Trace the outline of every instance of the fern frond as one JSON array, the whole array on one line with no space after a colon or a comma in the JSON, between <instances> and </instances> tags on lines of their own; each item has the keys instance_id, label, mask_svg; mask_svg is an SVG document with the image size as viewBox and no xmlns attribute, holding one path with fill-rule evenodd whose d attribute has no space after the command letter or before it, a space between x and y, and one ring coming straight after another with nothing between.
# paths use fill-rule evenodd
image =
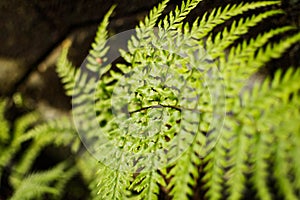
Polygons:
<instances>
[{"instance_id":1,"label":"fern frond","mask_svg":"<svg viewBox=\"0 0 300 200\"><path fill-rule=\"evenodd\" d=\"M102 74L107 70L109 66L102 67L102 63L106 62L107 58L104 57L109 49L106 45L106 42L108 34L107 29L109 17L110 17L115 7L116 6L112 6L105 16L103 20L99 26L96 34L95 41L92 45L92 48L89 53L87 57L87 61L86 68L92 72L97 72L96 76ZM80 81L78 79L85 80L81 77L84 72L84 69L76 69L67 58L68 50L70 45L70 41L66 41L62 48L62 52L57 62L57 67L56 69L58 74L62 80L67 95L72 96L77 95L81 92L82 88L78 88L79 85L76 85L76 81ZM100 58L101 62L98 61Z\"/></svg>"},{"instance_id":2,"label":"fern frond","mask_svg":"<svg viewBox=\"0 0 300 200\"><path fill-rule=\"evenodd\" d=\"M202 162L200 157L201 153L199 150L203 148L205 142L205 138L203 134L198 133L195 139L189 148L179 158L176 162L175 166L171 168L170 172L165 176L168 178L172 178L168 185L168 189L170 190L170 195L176 200L188 200L190 196L194 195L194 188L197 182L196 181L199 177L199 173L198 168Z\"/></svg>"},{"instance_id":3,"label":"fern frond","mask_svg":"<svg viewBox=\"0 0 300 200\"><path fill-rule=\"evenodd\" d=\"M35 138L35 140L43 140L49 142L51 139L54 144L67 146L74 143L74 144L79 145L75 142L76 138L77 140L74 127L72 121L67 117L62 117L62 118L51 121L47 122L49 123L39 125L30 130L25 134L21 137L18 139L22 142L26 141L32 138ZM74 147L74 151L77 151L78 149ZM43 137L47 135L49 137Z\"/></svg>"},{"instance_id":4,"label":"fern frond","mask_svg":"<svg viewBox=\"0 0 300 200\"><path fill-rule=\"evenodd\" d=\"M296 134L291 134L291 138L290 140L292 144L291 151L291 155L292 161L290 162L294 163L292 167L292 170L295 175L294 177L295 177L293 181L293 186L295 191L299 191L300 187L300 162L298 158L298 157L300 150L300 144L299 146L300 138L300 128L298 123L298 127L294 123L294 133ZM291 100L291 104L295 106L293 107L300 107L299 102L300 104L300 95L298 95L294 94ZM300 121L299 117L300 115L299 110L295 109L290 109L291 115L290 117L294 119L296 120L294 121Z\"/></svg>"},{"instance_id":5,"label":"fern frond","mask_svg":"<svg viewBox=\"0 0 300 200\"><path fill-rule=\"evenodd\" d=\"M168 178L172 178L168 185L168 189L170 190L170 195L175 199L190 199L188 198L194 194L193 189L197 182L199 175L198 167L203 163L201 158L205 153L204 148L206 144L206 140L205 133L209 132L209 119L211 119L210 113L208 110L207 113L201 113L201 114L193 112L187 112L182 121L181 122L181 129L178 135L174 138L176 146L170 148L170 156L173 157L179 156L179 158L175 160L175 162L166 176ZM205 102L205 99L199 98L197 105L200 102ZM192 76L187 78L197 77L196 75ZM206 96L204 91L201 95ZM202 86L194 86L199 88ZM184 94L187 98L189 96ZM206 106L210 109L212 107ZM174 150L177 153L173 153ZM203 105L202 109L205 107Z\"/></svg>"},{"instance_id":6,"label":"fern frond","mask_svg":"<svg viewBox=\"0 0 300 200\"><path fill-rule=\"evenodd\" d=\"M221 70L224 70L223 74L226 80L227 87L231 89L230 96L234 96L239 94L244 84L240 84L244 80L248 80L252 74L254 74L262 65L266 64L265 61L269 61L267 59L259 65L252 65L253 62L249 62L248 58L256 58L256 52L262 48L267 42L268 44L269 39L279 34L281 34L293 29L293 27L288 26L286 27L277 28L260 35L255 38L250 40L249 43L245 41L240 44L236 47L231 48L229 54L227 58L220 59L219 65ZM232 78L234 72L235 79ZM285 49L281 48L283 54L284 50ZM232 94L233 91L236 94ZM229 95L229 92L226 93Z\"/></svg>"},{"instance_id":7,"label":"fern frond","mask_svg":"<svg viewBox=\"0 0 300 200\"><path fill-rule=\"evenodd\" d=\"M64 87L66 95L71 96L73 95L73 91L75 86L76 77L78 74L77 75L77 70L67 58L69 46L70 46L70 41L66 41L64 45L62 47L62 51L57 61L57 63L56 72L57 72L59 77L60 77Z\"/></svg>"},{"instance_id":8,"label":"fern frond","mask_svg":"<svg viewBox=\"0 0 300 200\"><path fill-rule=\"evenodd\" d=\"M207 36L215 27L236 16L244 13L250 10L254 10L258 8L274 5L278 4L281 2L279 1L257 1L259 2L241 3L237 5L235 4L231 5L229 4L224 8L221 7L213 9L213 11L208 15L207 11L201 18L201 20L199 23L199 18L194 22L191 30L191 34L195 39L200 40Z\"/></svg>"},{"instance_id":9,"label":"fern frond","mask_svg":"<svg viewBox=\"0 0 300 200\"><path fill-rule=\"evenodd\" d=\"M59 195L60 194L60 190L62 187L64 185L59 182L64 180L65 177L66 179L73 174L71 173L65 172L65 164L61 164L54 167L54 168L47 171L39 172L32 174L28 176L17 185L17 189L13 195L10 199L12 200L35 199L41 199L44 195L49 194L54 197ZM58 187L54 187L58 185L60 186Z\"/></svg>"},{"instance_id":10,"label":"fern frond","mask_svg":"<svg viewBox=\"0 0 300 200\"><path fill-rule=\"evenodd\" d=\"M273 129L272 131L275 137L274 146L274 166L273 170L274 176L281 195L286 199L299 199L293 186L293 182L290 177L293 166L297 163L291 163L291 160L293 160L291 152L292 145L290 140L295 136L299 134L299 125L291 120L293 117L295 120L300 119L298 113L295 109L299 103L293 104L293 101L289 100L291 95L295 95L294 99L297 99L298 94L300 87L296 82L300 77L300 70L298 69L295 70L291 68L283 74L279 69L275 75L275 77L271 84L271 92L273 89L273 93L269 96L277 99L277 101L268 102L270 103L272 109L272 113L266 111L265 115L269 117L265 121L271 125ZM276 113L276 117L272 117L272 123L269 119ZM288 85L289 89L283 89Z\"/></svg>"},{"instance_id":11,"label":"fern frond","mask_svg":"<svg viewBox=\"0 0 300 200\"><path fill-rule=\"evenodd\" d=\"M139 51L145 50L150 47L151 37L154 33L154 26L159 16L160 16L168 1L164 1L158 5L158 10L156 7L150 12L150 16L145 18L145 23L140 23L140 27L136 28L137 33L137 37L133 37L128 43L128 48L131 55L129 55L123 50L121 50L121 54L124 59L129 63L133 64L136 62L146 61L146 57L149 53L144 53ZM168 16L166 16L164 20L160 21L158 24L159 29L158 30L159 34L161 34L160 40L163 40L167 37L163 33L169 33L173 30L176 30L181 23L186 17L202 0L189 0L186 2L182 2L180 9L177 6L174 12L170 12Z\"/></svg>"},{"instance_id":12,"label":"fern frond","mask_svg":"<svg viewBox=\"0 0 300 200\"><path fill-rule=\"evenodd\" d=\"M288 31L295 29L294 27L288 26L283 26L285 27L281 27L273 29L265 33L259 35L255 38L251 39L248 44L245 40L242 44L240 44L236 47L231 48L227 60L226 64L229 66L236 64L237 65L241 65L241 63L245 63L246 62L245 58L254 57L255 52L260 48L261 48L266 44L267 44L269 40L273 37L277 35L282 34Z\"/></svg>"},{"instance_id":13,"label":"fern frond","mask_svg":"<svg viewBox=\"0 0 300 200\"><path fill-rule=\"evenodd\" d=\"M33 139L31 144L25 151L21 159L13 168L14 172L18 172L11 175L10 180L13 186L16 186L22 179L25 174L28 173L31 168L33 163L38 155L40 154L41 150L47 146L47 145L52 144L64 146L70 146L75 153L78 149L80 144L80 141L76 134L72 124L69 119L65 118L61 119L52 121L45 124L39 125L25 133L21 136L19 136L18 141L23 142L29 139Z\"/></svg>"},{"instance_id":14,"label":"fern frond","mask_svg":"<svg viewBox=\"0 0 300 200\"><path fill-rule=\"evenodd\" d=\"M222 184L225 178L229 180L225 183L228 185L229 199L240 199L244 189L246 173L250 171L249 164L247 161L248 155L258 151L256 148L267 148L267 144L271 142L273 136L268 134L264 140L254 146L253 139L256 134L254 127L258 121L260 128L264 123L272 124L269 129L261 129L268 132L259 134L266 134L272 130L271 128L277 127L278 121L265 121L259 114L268 110L273 113L271 114L264 113L267 120L274 113L274 106L279 107L283 112L287 113L282 103L288 103L289 96L300 90L300 86L296 83L299 78L299 70L294 71L291 69L283 75L279 70L272 82L271 89L268 86L269 80L266 81L261 89L255 88L252 92L251 98L257 99L255 103L246 99L243 100L240 108L236 107L239 103L235 103L234 113L226 118L221 136L215 148L208 156L209 163L204 170L206 174L202 181L206 182L204 187L208 187L207 196L211 199L221 199L220 192L223 187ZM288 163L287 153L286 147L282 146L275 147L279 160L275 163L275 169L277 177L284 196L289 199L295 199L295 195L292 190L291 180L288 179L288 168L281 163ZM264 156L256 154L255 166L262 171L255 171L253 178L258 185L254 187L265 186L256 190L261 198L264 194L269 200L272 196L268 193L267 184L265 179L271 175L267 172L266 156L271 156L271 152L267 150ZM286 134L281 130L277 128L279 132L278 135L286 135L278 138L278 145L286 145L288 133ZM284 166L286 170L280 171ZM269 107L265 107L267 101ZM295 127L295 125L289 125L289 127ZM226 150L230 153L225 155ZM228 167L229 171L225 171ZM287 117L282 118L287 120ZM283 116L279 114L276 116ZM285 127L282 123L282 127Z\"/></svg>"},{"instance_id":15,"label":"fern frond","mask_svg":"<svg viewBox=\"0 0 300 200\"><path fill-rule=\"evenodd\" d=\"M152 200L156 200L158 199L158 195L160 190L159 185L165 187L166 185L165 181L161 174L156 171L152 171L148 172L143 172L138 175L133 182L130 188L131 189L139 193L136 197L136 198L140 200L143 199Z\"/></svg>"},{"instance_id":16,"label":"fern frond","mask_svg":"<svg viewBox=\"0 0 300 200\"><path fill-rule=\"evenodd\" d=\"M277 186L281 195L285 198L283 199L292 200L297 200L298 196L297 195L293 189L293 184L289 176L290 174L291 168L291 164L288 162L291 160L290 155L288 152L290 151L290 146L289 137L290 139L288 132L286 132L286 128L285 124L281 124L282 127L280 127L276 130L278 138L278 140L275 144L275 151L274 172L274 177L276 178Z\"/></svg>"},{"instance_id":17,"label":"fern frond","mask_svg":"<svg viewBox=\"0 0 300 200\"><path fill-rule=\"evenodd\" d=\"M138 38L142 38L143 34L146 39L149 35L149 33L147 34L148 31L152 31L154 30L150 30L154 28L158 19L162 14L162 13L165 9L169 0L164 0L151 10L150 11L148 16L146 16L144 22L141 21L139 25L140 26L136 28Z\"/></svg>"},{"instance_id":18,"label":"fern frond","mask_svg":"<svg viewBox=\"0 0 300 200\"><path fill-rule=\"evenodd\" d=\"M180 200L188 199L194 195L194 190L200 178L204 187L200 188L204 193L205 198L214 200L223 199L240 200L247 190L246 179L250 177L251 186L259 199L271 199L278 196L288 199L296 199L300 188L300 163L295 157L299 151L299 125L295 125L299 119L299 86L300 70L277 71L273 79L267 79L261 85L256 82L251 90L244 90L246 81L268 62L281 56L294 45L300 41L300 33L291 34L273 45L270 41L273 37L285 34L296 28L290 26L278 27L260 34L256 37L239 43L249 31L272 17L282 15L283 11L277 8L279 1L260 1L230 5L214 9L210 14L206 13L195 21L190 29L189 24L183 22L189 14L202 0L187 0L158 23L159 29L153 29L167 5L168 0L164 1L154 8L136 30L136 36L132 36L128 44L129 51L121 50L121 56L129 63L117 65L120 70L112 71L110 65L105 65L108 48L106 43L108 19L112 12L113 8L108 12L100 26L88 58L86 69L76 72L70 64L64 61L67 68L60 71L67 89L73 88L73 116L78 130L83 132L82 140L88 144L91 153L105 163L98 165L90 165L89 170L99 169L99 173L90 185L94 198L125 199L158 199L162 188L167 190L172 198ZM233 17L241 17L215 35L213 31L220 25L226 25ZM279 192L275 194L269 180L275 180ZM82 170L88 180L93 179L91 173ZM256 15L249 13L268 6ZM199 169L203 169L204 176L199 178ZM227 115L224 121L219 118L221 114ZM218 131L214 123L224 127ZM20 167L20 171L27 171L27 167ZM251 17L242 17L244 13L248 13ZM90 73L100 73L91 78ZM75 77L70 79L69 70ZM25 160L31 160L29 155Z\"/></svg>"},{"instance_id":19,"label":"fern frond","mask_svg":"<svg viewBox=\"0 0 300 200\"><path fill-rule=\"evenodd\" d=\"M30 113L21 117L16 121L15 126L14 137L17 139L22 138L20 137L24 136L24 133L26 133L28 128L38 121L39 117L40 116L36 113Z\"/></svg>"},{"instance_id":20,"label":"fern frond","mask_svg":"<svg viewBox=\"0 0 300 200\"><path fill-rule=\"evenodd\" d=\"M69 169L65 170L63 175L59 180L58 178L56 185L55 183L55 188L58 192L58 196L57 194L55 198L58 199L62 199L63 195L66 193L65 191L67 183L78 173L78 169L77 168L72 166L73 167L69 167Z\"/></svg>"},{"instance_id":21,"label":"fern frond","mask_svg":"<svg viewBox=\"0 0 300 200\"><path fill-rule=\"evenodd\" d=\"M103 20L98 29L95 41L92 45L92 49L87 59L87 64L77 71L73 71L75 76L71 78L70 82L73 89L72 93L70 93L73 97L72 101L73 107L72 113L73 111L74 122L77 127L77 130L81 133L88 133L88 135L83 135L81 139L85 142L89 142L92 137L97 135L97 131L99 127L98 123L95 118L96 117L94 108L94 104L95 100L93 95L97 87L97 85L101 85L101 82L96 84L96 79L110 68L109 64L104 66L104 62L106 62L105 54L107 53L108 49L106 46L106 41L108 34L106 30L108 24L108 20L113 11L114 5L105 16ZM65 70L63 67L74 69L74 67L68 67L68 62L67 65L62 67L63 76L66 75L67 77L71 77L65 73L69 70ZM68 91L72 87L66 87ZM66 54L65 52L64 58L66 58ZM101 62L97 62L100 58ZM68 84L68 80L64 82ZM91 166L90 170L94 169ZM79 143L81 142L77 142L77 147ZM65 139L66 143L68 138ZM90 75L94 75L91 78ZM73 147L77 148L76 146Z\"/></svg>"},{"instance_id":22,"label":"fern frond","mask_svg":"<svg viewBox=\"0 0 300 200\"><path fill-rule=\"evenodd\" d=\"M226 148L229 152L227 156L227 160L225 166L231 168L225 173L225 178L227 181L229 195L228 199L233 200L241 199L243 191L245 188L246 173L249 171L249 166L247 162L248 158L248 153L250 149L251 143L249 139L254 133L252 132L256 131L252 129L252 123L247 124L239 125L233 120L228 124L227 120L226 118L224 125L226 128L221 135L228 135L228 139L230 140L229 146ZM231 127L226 127L226 125L231 125Z\"/></svg>"},{"instance_id":23,"label":"fern frond","mask_svg":"<svg viewBox=\"0 0 300 200\"><path fill-rule=\"evenodd\" d=\"M166 31L166 32L178 29L182 24L183 21L187 16L202 0L187 0L186 2L184 1L183 0L180 9L179 9L178 5L175 9L174 12L170 11L169 16L166 16L164 20L159 23L163 23L163 27L159 24L159 27L163 28Z\"/></svg>"},{"instance_id":24,"label":"fern frond","mask_svg":"<svg viewBox=\"0 0 300 200\"><path fill-rule=\"evenodd\" d=\"M4 145L8 142L10 138L9 131L9 124L7 120L6 120L4 116L5 110L6 100L2 99L0 99L0 148L1 152L3 149L2 145Z\"/></svg>"},{"instance_id":25,"label":"fern frond","mask_svg":"<svg viewBox=\"0 0 300 200\"><path fill-rule=\"evenodd\" d=\"M130 184L130 180L131 176L127 174L128 173L123 171L112 169L108 166L102 165L104 164L99 164L97 168L99 169L97 173L98 177L96 180L98 181L97 186L91 189L97 192L93 194L94 199L99 199L99 196L102 200L103 199L122 200L127 198L129 191L126 189L128 188Z\"/></svg>"},{"instance_id":26,"label":"fern frond","mask_svg":"<svg viewBox=\"0 0 300 200\"><path fill-rule=\"evenodd\" d=\"M106 63L107 59L105 56L110 48L106 45L108 35L107 28L107 27L109 23L109 19L113 12L116 6L114 4L105 15L104 18L98 28L98 30L96 34L95 41L92 45L92 49L89 51L89 55L87 57L87 63L86 65L87 69L91 71L91 72L98 73L97 75L102 75L105 68L102 67L102 63ZM101 59L101 62L100 62L96 60Z\"/></svg>"},{"instance_id":27,"label":"fern frond","mask_svg":"<svg viewBox=\"0 0 300 200\"><path fill-rule=\"evenodd\" d=\"M257 24L261 22L265 19L276 15L283 14L283 10L271 10L269 11L263 12L257 15L254 15L248 18L244 19L243 18L238 21L234 21L231 26L230 30L225 29L221 32L219 32L213 40L212 35L208 37L207 42L207 48L208 54L214 58L224 56L224 52L226 48L233 44L240 36L245 34L248 32L249 28L256 26Z\"/></svg>"},{"instance_id":28,"label":"fern frond","mask_svg":"<svg viewBox=\"0 0 300 200\"><path fill-rule=\"evenodd\" d=\"M272 59L274 59L278 58L291 47L296 44L299 43L300 39L300 33L297 33L293 35L281 40L277 43L273 44L268 44L266 48L264 49L260 49L257 54L258 55L250 57L248 63L256 67L260 67L264 65L264 64Z\"/></svg>"},{"instance_id":29,"label":"fern frond","mask_svg":"<svg viewBox=\"0 0 300 200\"><path fill-rule=\"evenodd\" d=\"M253 150L253 174L250 180L253 184L253 186L256 190L257 191L257 195L256 196L260 199L270 200L274 198L273 197L268 186L268 180L270 176L268 167L269 167L268 159L271 157L272 150L269 148L272 144L274 139L269 134L269 129L261 126L260 126L256 128L259 130L257 134L255 134L255 141L252 143L256 144L251 147L255 150Z\"/></svg>"},{"instance_id":30,"label":"fern frond","mask_svg":"<svg viewBox=\"0 0 300 200\"><path fill-rule=\"evenodd\" d=\"M6 101L5 99L0 99L0 152L1 150L0 159L0 178L2 177L3 169L8 163L10 160L12 156L11 157L11 152L13 152L13 150L8 150L6 149L6 145L9 144L10 137L11 137L9 133L9 124L7 120L6 120L4 116Z\"/></svg>"},{"instance_id":31,"label":"fern frond","mask_svg":"<svg viewBox=\"0 0 300 200\"><path fill-rule=\"evenodd\" d=\"M15 155L20 149L23 141L21 138L26 134L28 128L37 122L38 117L37 113L30 113L28 114L23 116L18 119L15 123L14 129L15 129L12 133L12 137L11 141L4 149L0 155L0 162L2 166L1 165L0 172L0 178L2 174L2 167L5 167L12 159ZM28 137L27 140L32 138L33 137Z\"/></svg>"},{"instance_id":32,"label":"fern frond","mask_svg":"<svg viewBox=\"0 0 300 200\"><path fill-rule=\"evenodd\" d=\"M131 37L131 40L128 41L128 49L129 53L122 49L119 50L121 54L121 55L125 60L127 62L133 64L138 61L137 57L142 54L138 52L142 49L140 48L147 48L149 45L150 40L151 42L151 37L149 37L153 34L154 28L158 19L162 14L162 13L166 7L169 0L164 0L155 7L150 11L148 16L146 16L144 22L140 22L138 28L137 26L135 30L136 32L136 37L134 36ZM128 67L126 66L122 68L122 72L126 73Z\"/></svg>"},{"instance_id":33,"label":"fern frond","mask_svg":"<svg viewBox=\"0 0 300 200\"><path fill-rule=\"evenodd\" d=\"M247 106L248 110L244 110L245 113L251 109L249 108L254 108L271 112L271 111L274 106L279 106L281 103L288 104L290 95L300 89L298 82L300 74L300 70L295 70L291 67L282 77L282 70L277 70L274 78L272 81L269 79L265 80L261 87L257 82L250 94L249 93L245 93L240 104L243 106ZM268 104L264 104L264 102L268 102Z\"/></svg>"},{"instance_id":34,"label":"fern frond","mask_svg":"<svg viewBox=\"0 0 300 200\"><path fill-rule=\"evenodd\" d=\"M276 179L278 179L278 183L282 193L287 199L297 199L292 189L292 184L288 177L290 172L288 163L290 159L288 151L291 145L289 139L292 134L298 134L299 128L295 123L285 124L286 122L290 122L289 117L284 117L284 114L291 115L287 108L291 106L289 100L289 96L300 90L300 86L296 83L300 76L300 70L293 70L291 67L282 77L282 73L280 70L276 72L275 78L272 82L271 87L269 86L270 81L266 80L262 86L256 85L252 91L252 97L245 95L243 99L248 104L242 103L243 107L242 107L238 118L243 120L242 124L247 125L247 121L251 122L249 127L246 132L250 138L249 140L252 148L248 148L247 153L255 155L253 163L255 168L252 179L255 183L254 185L258 192L258 197L269 199L273 199L269 192L266 179L272 175L268 171L267 158L270 162L269 158L275 156L274 170ZM244 170L235 170L234 174L238 171L245 173L248 169L244 165ZM253 133L254 129L250 127L255 127L256 122L258 133ZM236 186L232 186L233 191L229 194L234 194L237 188ZM267 144L278 144L271 148ZM235 145L229 148L232 149L236 149ZM273 117L276 112L276 116L280 116L280 118ZM268 102L268 108L264 102ZM265 152L261 150L265 148ZM259 118L259 120L252 120ZM273 120L269 121L271 117Z\"/></svg>"},{"instance_id":35,"label":"fern frond","mask_svg":"<svg viewBox=\"0 0 300 200\"><path fill-rule=\"evenodd\" d=\"M218 140L217 144L208 155L204 158L204 162L207 163L203 170L204 170L205 174L202 178L201 180L204 184L204 189L208 190L207 191L204 196L208 198L208 199L217 200L222 198L222 190L224 186L224 178L226 163L226 151L225 147L228 147L228 138L225 137L224 134L221 134Z\"/></svg>"}]
</instances>

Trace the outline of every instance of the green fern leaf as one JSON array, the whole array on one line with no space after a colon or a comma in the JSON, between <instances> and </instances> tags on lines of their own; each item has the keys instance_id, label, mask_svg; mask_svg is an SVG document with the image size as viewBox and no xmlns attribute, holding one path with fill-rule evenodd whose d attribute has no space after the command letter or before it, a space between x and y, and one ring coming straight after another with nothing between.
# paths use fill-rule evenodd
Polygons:
<instances>
[{"instance_id":1,"label":"green fern leaf","mask_svg":"<svg viewBox=\"0 0 300 200\"><path fill-rule=\"evenodd\" d=\"M136 197L138 199L157 200L160 189L158 184L160 184L162 186L166 186L165 180L164 179L161 174L155 171L151 171L149 172L144 172L139 174L135 179L130 187L130 188L139 193Z\"/></svg>"},{"instance_id":2,"label":"green fern leaf","mask_svg":"<svg viewBox=\"0 0 300 200\"><path fill-rule=\"evenodd\" d=\"M3 147L2 146L6 144L9 140L10 139L9 132L9 125L8 121L4 118L4 114L5 110L6 101L2 99L0 99L0 131L0 150L3 151Z\"/></svg>"},{"instance_id":3,"label":"green fern leaf","mask_svg":"<svg viewBox=\"0 0 300 200\"><path fill-rule=\"evenodd\" d=\"M97 173L99 177L98 180L101 180L97 183L97 187L98 192L94 195L94 199L106 199L113 199L120 200L127 199L129 192L126 187L129 187L129 182L131 177L125 172L113 169L110 169L110 167L100 164L102 165L98 165L98 167L99 171Z\"/></svg>"},{"instance_id":4,"label":"green fern leaf","mask_svg":"<svg viewBox=\"0 0 300 200\"><path fill-rule=\"evenodd\" d=\"M60 164L55 167L54 168L47 171L39 172L29 175L21 182L17 185L17 189L13 195L10 199L12 200L37 199L43 199L43 198L45 194L49 194L55 197L59 196L61 188L64 184L61 184L70 177L73 173L65 172L64 170L65 166L64 164ZM54 186L50 186L54 183L55 183ZM62 181L61 183L59 182ZM57 186L59 187L54 187Z\"/></svg>"},{"instance_id":5,"label":"green fern leaf","mask_svg":"<svg viewBox=\"0 0 300 200\"><path fill-rule=\"evenodd\" d=\"M194 39L200 40L207 36L215 27L234 17L250 10L254 10L258 8L274 5L278 4L281 2L279 1L260 1L256 2L246 3L241 3L237 5L235 4L232 5L228 4L224 9L220 8L222 7L216 8L208 15L207 11L202 17L201 21L199 23L199 17L193 24L193 26L191 30L191 34L196 38Z\"/></svg>"}]
</instances>

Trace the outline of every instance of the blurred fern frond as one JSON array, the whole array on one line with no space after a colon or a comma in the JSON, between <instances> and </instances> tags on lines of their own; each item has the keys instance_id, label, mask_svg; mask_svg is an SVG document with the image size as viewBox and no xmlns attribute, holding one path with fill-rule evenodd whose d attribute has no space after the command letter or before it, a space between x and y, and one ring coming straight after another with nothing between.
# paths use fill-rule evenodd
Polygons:
<instances>
[{"instance_id":1,"label":"blurred fern frond","mask_svg":"<svg viewBox=\"0 0 300 200\"><path fill-rule=\"evenodd\" d=\"M2 195L8 195L3 192L8 189L12 190L10 199L43 199L47 196L53 198L61 198L65 194L63 190L69 179L73 177L77 173L77 169L71 165L65 160L52 169L45 171L33 172L33 165L43 149L48 146L53 144L59 146L70 146L74 152L77 152L81 141L76 136L72 122L66 118L42 124L40 122L40 117L38 113L33 112L23 115L10 125L4 116L6 101L5 99L0 99L0 119L1 117L0 132L1 137L0 144L1 153L0 156L0 176L1 182L0 189L1 193L0 197L2 198Z\"/></svg>"}]
</instances>

